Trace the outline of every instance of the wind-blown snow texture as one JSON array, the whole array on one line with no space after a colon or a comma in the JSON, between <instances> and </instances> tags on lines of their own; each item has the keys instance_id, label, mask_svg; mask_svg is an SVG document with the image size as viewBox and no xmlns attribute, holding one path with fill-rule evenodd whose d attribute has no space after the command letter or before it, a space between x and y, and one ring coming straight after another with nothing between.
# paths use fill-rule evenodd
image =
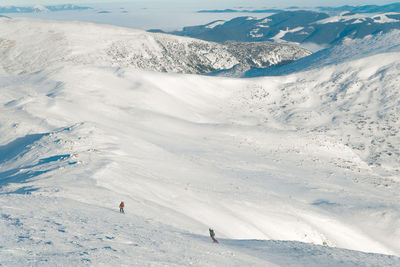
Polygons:
<instances>
[{"instance_id":1,"label":"wind-blown snow texture","mask_svg":"<svg viewBox=\"0 0 400 267\"><path fill-rule=\"evenodd\" d=\"M47 265L74 265L239 266L399 266L400 210L399 188L399 100L398 85L399 51L381 49L378 53L285 76L248 79L233 79L144 71L112 63L104 47L115 42L116 36L137 35L137 30L75 22L58 23L32 20L9 21L3 18L0 22L1 54L0 91L0 262L6 266ZM212 244L208 234L208 227L214 227L220 245ZM118 203L125 200L126 215L118 214ZM140 32L139 38L152 41L155 35ZM379 40L369 39L363 45L368 46ZM35 34L35 28L48 34ZM23 30L28 25L32 35ZM394 34L383 38L399 38ZM180 43L188 39L177 37Z\"/></svg>"}]
</instances>

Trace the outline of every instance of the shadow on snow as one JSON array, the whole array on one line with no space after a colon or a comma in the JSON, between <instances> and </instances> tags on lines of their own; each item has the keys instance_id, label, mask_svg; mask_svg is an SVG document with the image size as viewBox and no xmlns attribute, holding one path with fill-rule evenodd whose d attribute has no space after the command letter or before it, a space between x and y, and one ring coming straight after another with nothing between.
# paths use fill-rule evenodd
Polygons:
<instances>
[{"instance_id":1,"label":"shadow on snow","mask_svg":"<svg viewBox=\"0 0 400 267\"><path fill-rule=\"evenodd\" d=\"M66 160L70 158L70 154L63 154L40 159L37 163L26 166L19 166L19 167L0 172L0 189L7 186L12 183L21 183L19 184L27 183L30 179L54 170L58 168L58 166L40 168L40 170L34 170L39 166L48 164L54 162ZM21 158L29 151L34 143L49 135L49 133L44 133L40 134L33 134L18 138L7 144L0 147L0 170L1 170L1 165L13 159ZM28 194L39 189L26 186L18 189L12 192L8 192L5 194Z\"/></svg>"}]
</instances>

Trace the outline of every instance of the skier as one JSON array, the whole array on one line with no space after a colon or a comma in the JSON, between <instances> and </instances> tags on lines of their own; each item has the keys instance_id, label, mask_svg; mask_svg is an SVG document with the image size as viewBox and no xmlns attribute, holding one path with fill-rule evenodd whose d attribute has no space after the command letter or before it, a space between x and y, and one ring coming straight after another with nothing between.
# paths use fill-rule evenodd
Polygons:
<instances>
[{"instance_id":1,"label":"skier","mask_svg":"<svg viewBox=\"0 0 400 267\"><path fill-rule=\"evenodd\" d=\"M120 213L124 213L124 203L122 200L119 206L120 210Z\"/></svg>"},{"instance_id":2,"label":"skier","mask_svg":"<svg viewBox=\"0 0 400 267\"><path fill-rule=\"evenodd\" d=\"M213 229L211 228L209 228L209 230L210 236L213 241L213 243L219 243L215 238L215 233Z\"/></svg>"}]
</instances>

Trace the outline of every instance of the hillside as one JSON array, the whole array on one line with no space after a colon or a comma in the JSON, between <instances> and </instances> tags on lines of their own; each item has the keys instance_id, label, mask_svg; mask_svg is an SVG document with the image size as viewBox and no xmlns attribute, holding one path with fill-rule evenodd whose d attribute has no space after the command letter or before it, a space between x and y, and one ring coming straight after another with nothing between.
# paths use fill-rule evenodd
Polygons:
<instances>
[{"instance_id":1,"label":"hillside","mask_svg":"<svg viewBox=\"0 0 400 267\"><path fill-rule=\"evenodd\" d=\"M348 5L336 7L318 7L319 10L329 12L342 12L347 11L357 13L373 13L394 12L400 12L400 3L390 3L392 4L380 5L362 5L354 6Z\"/></svg>"},{"instance_id":2,"label":"hillside","mask_svg":"<svg viewBox=\"0 0 400 267\"><path fill-rule=\"evenodd\" d=\"M250 44L233 43L225 44L218 44L189 38L177 37L164 34L148 33L144 31L105 25L99 25L83 22L71 24L67 22L48 22L43 20L15 19L0 18L3 30L0 34L0 64L6 72L11 73L35 72L45 67L65 63L122 67L134 67L138 69L166 72L189 73L207 73L231 68L237 65L244 69L268 66L283 63L287 63L310 54L307 50L293 46L268 43ZM33 55L28 51L34 51ZM90 46L85 45L87 42ZM29 47L25 44L29 43Z\"/></svg>"},{"instance_id":3,"label":"hillside","mask_svg":"<svg viewBox=\"0 0 400 267\"><path fill-rule=\"evenodd\" d=\"M33 20L4 20L0 21L1 44L0 99L0 198L1 264L8 266L45 265L78 265L231 266L399 266L400 210L399 185L399 93L397 89L400 52L389 48L312 69L284 76L238 79L149 71L147 66L117 64L108 53L110 46L121 40L132 40L139 46L138 51L158 51L154 40L160 37L181 43L184 39L111 26L74 22L59 23ZM212 244L208 235L208 227L214 228L221 244ZM118 213L119 201L126 201L126 215ZM170 66L174 71L186 64ZM160 56L160 66L168 57Z\"/></svg>"},{"instance_id":4,"label":"hillside","mask_svg":"<svg viewBox=\"0 0 400 267\"><path fill-rule=\"evenodd\" d=\"M209 41L220 42L232 41L249 42L271 41L269 42L300 44L304 47L316 47L323 48L340 43L344 40L349 39L361 39L367 36L379 33L387 33L395 29L400 29L399 13L389 11L369 14L363 13L354 13L347 11L337 14L328 15L327 13L319 12L308 10L297 10L293 11L286 11L277 13L264 18L248 17L239 17L226 21L214 21L203 25L183 27L183 30L171 32L173 34L191 37Z\"/></svg>"},{"instance_id":5,"label":"hillside","mask_svg":"<svg viewBox=\"0 0 400 267\"><path fill-rule=\"evenodd\" d=\"M379 34L368 36L362 39L356 39L354 40L348 39L344 41L340 45L336 45L317 52L309 56L287 65L268 68L251 69L243 75L247 77L266 76L286 75L297 72L313 70L329 66L350 62L364 58L381 54L395 53L400 52L400 47L399 43L400 37L400 30L394 30L386 34Z\"/></svg>"}]
</instances>

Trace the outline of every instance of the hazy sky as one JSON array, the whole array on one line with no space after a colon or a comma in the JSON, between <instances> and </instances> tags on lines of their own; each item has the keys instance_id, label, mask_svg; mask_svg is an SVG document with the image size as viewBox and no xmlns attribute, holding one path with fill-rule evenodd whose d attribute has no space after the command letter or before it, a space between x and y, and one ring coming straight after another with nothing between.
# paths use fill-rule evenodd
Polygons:
<instances>
[{"instance_id":1,"label":"hazy sky","mask_svg":"<svg viewBox=\"0 0 400 267\"><path fill-rule=\"evenodd\" d=\"M391 3L400 2L400 0L333 0L329 1L313 0L245 0L247 1L239 0L147 0L131 0L121 1L99 0L26 0L0 0L0 5L28 5L43 4L47 5L56 4L72 3L81 5L95 3L113 3L120 2L136 3L152 5L174 5L206 7L212 8L221 7L230 7L240 5L240 6L257 7L277 7L300 6L326 6L351 5L374 4L381 5Z\"/></svg>"}]
</instances>

